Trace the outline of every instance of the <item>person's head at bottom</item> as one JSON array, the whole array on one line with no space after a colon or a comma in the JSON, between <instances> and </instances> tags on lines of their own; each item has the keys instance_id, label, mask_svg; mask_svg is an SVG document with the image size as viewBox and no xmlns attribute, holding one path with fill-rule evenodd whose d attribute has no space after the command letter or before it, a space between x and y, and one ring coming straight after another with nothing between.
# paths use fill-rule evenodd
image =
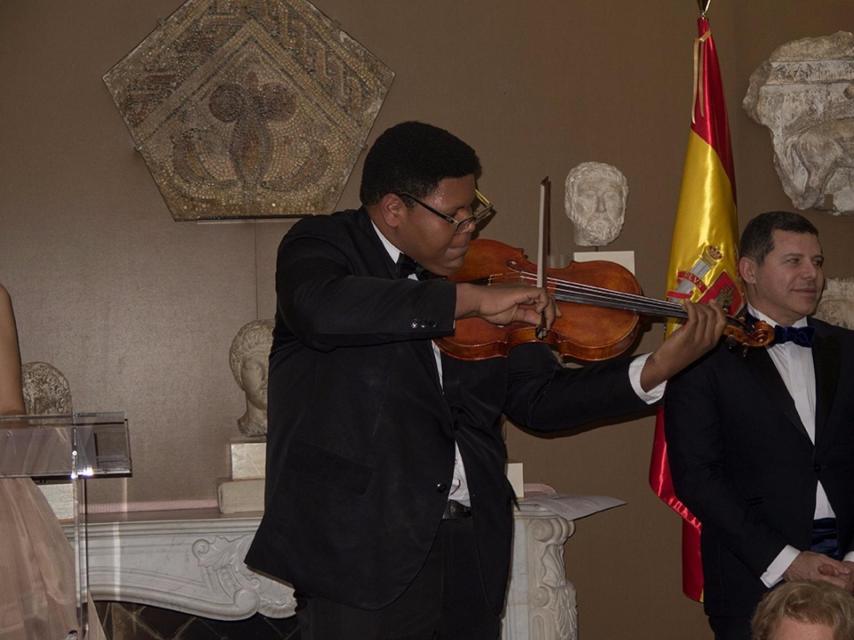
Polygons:
<instances>
[{"instance_id":1,"label":"person's head at bottom","mask_svg":"<svg viewBox=\"0 0 854 640\"><path fill-rule=\"evenodd\" d=\"M823 582L799 581L788 582L765 594L758 606L752 620L752 640L854 640L854 595L832 584Z\"/></svg>"}]
</instances>

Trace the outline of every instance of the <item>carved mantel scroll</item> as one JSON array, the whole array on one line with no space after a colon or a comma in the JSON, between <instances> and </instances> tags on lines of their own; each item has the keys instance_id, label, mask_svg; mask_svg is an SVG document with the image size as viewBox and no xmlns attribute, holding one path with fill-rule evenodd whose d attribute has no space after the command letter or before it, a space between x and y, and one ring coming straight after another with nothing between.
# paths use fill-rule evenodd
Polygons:
<instances>
[{"instance_id":1,"label":"carved mantel scroll","mask_svg":"<svg viewBox=\"0 0 854 640\"><path fill-rule=\"evenodd\" d=\"M575 524L560 518L538 518L526 521L525 525L528 529L527 543L529 556L539 556L533 566L535 573L529 576L529 590L532 607L529 623L531 640L576 639L577 635L576 595L574 586L566 578L564 564L564 543L574 532Z\"/></svg>"},{"instance_id":2,"label":"carved mantel scroll","mask_svg":"<svg viewBox=\"0 0 854 640\"><path fill-rule=\"evenodd\" d=\"M193 543L192 550L214 589L223 593L233 594L233 601L240 610L256 611L268 617L283 617L292 613L295 608L295 601L292 593L281 585L252 572L243 561L253 536L244 535L233 539L217 536L212 539L200 538Z\"/></svg>"},{"instance_id":3,"label":"carved mantel scroll","mask_svg":"<svg viewBox=\"0 0 854 640\"><path fill-rule=\"evenodd\" d=\"M155 518L144 520L120 522L95 522L89 524L90 586L93 598L146 604L216 619L231 620L246 618L258 612L270 617L279 618L294 615L296 604L291 588L250 571L242 561L260 520L259 516L225 518L212 513L207 518L165 519Z\"/></svg>"}]
</instances>

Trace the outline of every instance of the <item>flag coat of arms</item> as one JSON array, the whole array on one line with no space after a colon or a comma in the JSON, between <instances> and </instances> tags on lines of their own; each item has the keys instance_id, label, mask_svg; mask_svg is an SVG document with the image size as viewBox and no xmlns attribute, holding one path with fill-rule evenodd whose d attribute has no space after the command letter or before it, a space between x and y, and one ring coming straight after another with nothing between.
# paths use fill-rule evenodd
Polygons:
<instances>
[{"instance_id":1,"label":"flag coat of arms","mask_svg":"<svg viewBox=\"0 0 854 640\"><path fill-rule=\"evenodd\" d=\"M694 44L694 94L691 124L673 233L667 280L667 298L674 301L708 302L716 299L729 315L735 315L742 306L743 298L737 283L737 224L735 180L729 130L718 59L708 21L703 13L698 20L698 36ZM703 581L700 547L701 524L675 495L667 462L667 448L664 436L663 410L658 410L649 480L654 492L683 518L682 558L683 562L683 590L688 597L702 602ZM667 336L675 327L674 323L668 323Z\"/></svg>"}]
</instances>

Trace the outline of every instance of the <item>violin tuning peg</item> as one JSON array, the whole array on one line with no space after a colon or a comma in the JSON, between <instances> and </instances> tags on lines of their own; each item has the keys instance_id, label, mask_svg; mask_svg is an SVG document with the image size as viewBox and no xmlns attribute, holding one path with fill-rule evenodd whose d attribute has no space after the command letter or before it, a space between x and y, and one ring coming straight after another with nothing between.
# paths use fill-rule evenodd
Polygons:
<instances>
[{"instance_id":1,"label":"violin tuning peg","mask_svg":"<svg viewBox=\"0 0 854 640\"><path fill-rule=\"evenodd\" d=\"M727 336L725 339L725 345L730 352L737 350L735 349L741 349L741 358L746 358L749 350L749 345L740 342L731 336Z\"/></svg>"}]
</instances>

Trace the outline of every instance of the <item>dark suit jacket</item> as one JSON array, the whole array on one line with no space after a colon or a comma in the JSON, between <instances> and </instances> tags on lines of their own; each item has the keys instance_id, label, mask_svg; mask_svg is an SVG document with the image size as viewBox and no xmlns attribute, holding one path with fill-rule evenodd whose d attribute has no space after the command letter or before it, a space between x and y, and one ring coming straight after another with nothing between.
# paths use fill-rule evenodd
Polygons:
<instances>
[{"instance_id":1,"label":"dark suit jacket","mask_svg":"<svg viewBox=\"0 0 854 640\"><path fill-rule=\"evenodd\" d=\"M499 427L502 412L521 425L549 431L644 408L629 386L626 361L573 370L562 368L543 345L518 346L509 357L470 363L443 357L443 388L439 381L430 339L453 333L455 285L440 279L424 281L393 279L395 268L363 209L300 221L284 238L279 249L277 269L277 314L270 362L265 513L246 560L250 566L292 583L297 591L364 608L378 608L391 602L411 583L427 555L440 523L452 479L455 440L465 463L485 593L498 612L502 608L508 572L512 529L512 492L504 474L505 450Z\"/></svg>"},{"instance_id":2,"label":"dark suit jacket","mask_svg":"<svg viewBox=\"0 0 854 640\"><path fill-rule=\"evenodd\" d=\"M750 350L744 358L740 349L732 351L722 345L669 382L665 397L665 424L669 458L676 494L702 522L701 544L705 584L705 608L710 615L749 615L766 589L759 577L787 543L803 551L810 547L817 483L820 479L837 517L840 544L846 553L854 547L854 333L811 318L809 322L816 330L813 352L816 377L816 445L812 444L797 413L795 405L765 348Z\"/></svg>"}]
</instances>

